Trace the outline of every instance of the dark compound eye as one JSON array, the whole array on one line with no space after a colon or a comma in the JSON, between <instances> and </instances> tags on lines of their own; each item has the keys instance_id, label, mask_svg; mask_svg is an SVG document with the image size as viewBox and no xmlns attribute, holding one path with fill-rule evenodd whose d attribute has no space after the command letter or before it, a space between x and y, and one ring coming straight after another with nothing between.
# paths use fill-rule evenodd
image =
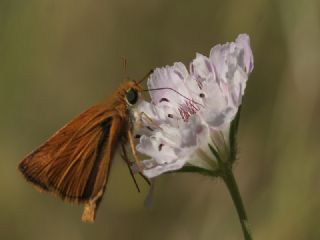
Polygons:
<instances>
[{"instance_id":1,"label":"dark compound eye","mask_svg":"<svg viewBox=\"0 0 320 240\"><path fill-rule=\"evenodd\" d=\"M132 88L131 88L126 92L126 96L125 96L128 103L132 105L136 103L138 100L138 94L137 90L136 90Z\"/></svg>"}]
</instances>

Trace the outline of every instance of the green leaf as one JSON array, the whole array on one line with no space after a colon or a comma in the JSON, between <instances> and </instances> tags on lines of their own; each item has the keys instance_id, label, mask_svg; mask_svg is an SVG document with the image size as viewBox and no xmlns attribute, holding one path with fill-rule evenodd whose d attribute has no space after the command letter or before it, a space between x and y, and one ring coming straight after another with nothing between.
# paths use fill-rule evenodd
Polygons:
<instances>
[{"instance_id":1,"label":"green leaf","mask_svg":"<svg viewBox=\"0 0 320 240\"><path fill-rule=\"evenodd\" d=\"M240 118L241 106L240 106L236 115L232 122L231 121L230 128L229 136L230 150L230 162L233 163L236 159L237 149L237 145L236 138L238 130Z\"/></svg>"},{"instance_id":2,"label":"green leaf","mask_svg":"<svg viewBox=\"0 0 320 240\"><path fill-rule=\"evenodd\" d=\"M169 172L167 173L198 173L207 176L216 177L220 176L220 171L217 170L213 171L212 171L205 169L194 166L187 165L189 166L185 166L182 168L181 169Z\"/></svg>"},{"instance_id":3,"label":"green leaf","mask_svg":"<svg viewBox=\"0 0 320 240\"><path fill-rule=\"evenodd\" d=\"M216 147L214 147L210 144L208 144L209 147L212 153L215 157L217 160L220 166L222 163L222 161L217 150L214 148Z\"/></svg>"}]
</instances>

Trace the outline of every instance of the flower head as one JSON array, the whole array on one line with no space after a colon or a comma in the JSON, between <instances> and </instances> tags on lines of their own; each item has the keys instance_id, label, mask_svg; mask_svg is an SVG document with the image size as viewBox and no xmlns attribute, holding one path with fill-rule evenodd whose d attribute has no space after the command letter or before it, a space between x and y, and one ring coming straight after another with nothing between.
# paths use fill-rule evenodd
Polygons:
<instances>
[{"instance_id":1,"label":"flower head","mask_svg":"<svg viewBox=\"0 0 320 240\"><path fill-rule=\"evenodd\" d=\"M211 155L210 147L213 146L217 151L222 159L228 158L228 135L230 124L235 117L241 104L248 76L253 69L253 58L248 35L240 34L234 42L214 46L211 50L209 57L196 53L196 58L190 63L189 72L183 63L175 63L171 66L156 69L147 81L151 97L151 102L141 102L137 107L137 111L146 116L141 118L142 127L135 130L140 137L137 149L140 152L150 157L143 161L144 173L147 177L154 177L165 172L181 169L185 164L212 171L217 167L216 158Z\"/></svg>"}]
</instances>

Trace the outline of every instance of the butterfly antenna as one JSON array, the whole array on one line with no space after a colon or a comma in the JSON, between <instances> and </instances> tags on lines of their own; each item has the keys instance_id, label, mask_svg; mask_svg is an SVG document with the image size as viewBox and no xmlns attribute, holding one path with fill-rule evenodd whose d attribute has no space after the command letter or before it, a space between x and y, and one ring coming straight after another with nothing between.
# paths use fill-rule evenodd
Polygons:
<instances>
[{"instance_id":1,"label":"butterfly antenna","mask_svg":"<svg viewBox=\"0 0 320 240\"><path fill-rule=\"evenodd\" d=\"M122 59L123 67L124 75L124 79L128 79L128 65L126 57L123 56Z\"/></svg>"},{"instance_id":2,"label":"butterfly antenna","mask_svg":"<svg viewBox=\"0 0 320 240\"><path fill-rule=\"evenodd\" d=\"M199 105L203 107L204 106L200 103L199 103L196 101L185 96L176 90L170 87L159 87L161 88L146 89L141 91L146 92L152 91L163 90L169 90L174 92L184 98L187 99L187 100Z\"/></svg>"},{"instance_id":3,"label":"butterfly antenna","mask_svg":"<svg viewBox=\"0 0 320 240\"><path fill-rule=\"evenodd\" d=\"M141 80L136 83L139 84L146 80L148 77L149 79L149 76L155 71L153 69L149 71Z\"/></svg>"}]
</instances>

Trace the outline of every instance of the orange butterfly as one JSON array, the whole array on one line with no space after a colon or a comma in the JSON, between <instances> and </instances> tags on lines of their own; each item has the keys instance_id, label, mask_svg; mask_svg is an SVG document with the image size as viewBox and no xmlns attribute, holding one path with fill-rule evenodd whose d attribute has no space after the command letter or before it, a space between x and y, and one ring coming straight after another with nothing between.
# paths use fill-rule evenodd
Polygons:
<instances>
[{"instance_id":1,"label":"orange butterfly","mask_svg":"<svg viewBox=\"0 0 320 240\"><path fill-rule=\"evenodd\" d=\"M27 180L36 186L38 190L43 191L50 192L62 198L75 203L85 203L84 210L81 220L92 223L95 219L97 209L104 193L111 165L113 159L117 148L121 145L123 154L123 158L127 161L130 172L134 180L133 174L130 168L125 146L125 144L129 141L134 158L138 161L133 143L132 129L134 120L132 116L131 109L139 100L140 92L143 90L140 84L132 80L128 80L120 86L118 90L108 99L104 102L88 109L58 131L46 142L26 157L19 165L19 169ZM145 78L149 77L150 73Z\"/></svg>"}]
</instances>

